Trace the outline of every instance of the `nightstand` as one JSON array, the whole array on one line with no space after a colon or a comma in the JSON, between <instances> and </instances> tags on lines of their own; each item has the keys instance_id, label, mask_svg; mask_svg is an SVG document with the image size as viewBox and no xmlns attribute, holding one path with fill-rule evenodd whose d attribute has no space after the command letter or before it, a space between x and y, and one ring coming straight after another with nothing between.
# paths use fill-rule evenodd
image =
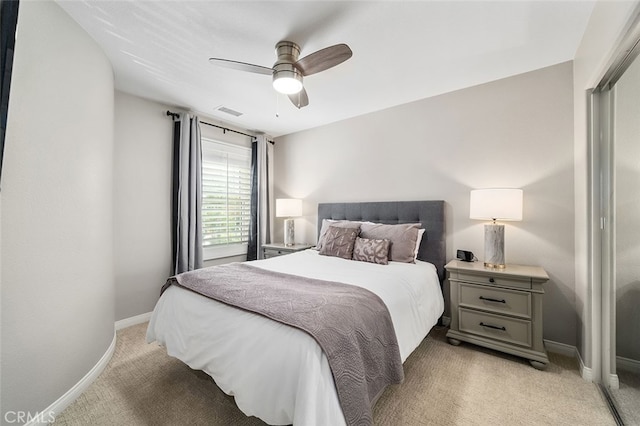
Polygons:
<instances>
[{"instance_id":1,"label":"nightstand","mask_svg":"<svg viewBox=\"0 0 640 426\"><path fill-rule=\"evenodd\" d=\"M508 265L503 269L486 268L482 262L464 262L452 259L445 267L450 285L451 319L450 330L446 333L450 344L458 345L463 341L526 358L535 369L545 369L549 361L543 343L543 329L542 306L544 290L543 285L549 278L543 268L536 266Z\"/></svg>"},{"instance_id":2,"label":"nightstand","mask_svg":"<svg viewBox=\"0 0 640 426\"><path fill-rule=\"evenodd\" d=\"M292 246L287 246L282 243L273 243L271 244L263 244L262 247L263 253L263 257L266 259L296 252L308 249L314 246L313 245L307 244L295 244Z\"/></svg>"}]
</instances>

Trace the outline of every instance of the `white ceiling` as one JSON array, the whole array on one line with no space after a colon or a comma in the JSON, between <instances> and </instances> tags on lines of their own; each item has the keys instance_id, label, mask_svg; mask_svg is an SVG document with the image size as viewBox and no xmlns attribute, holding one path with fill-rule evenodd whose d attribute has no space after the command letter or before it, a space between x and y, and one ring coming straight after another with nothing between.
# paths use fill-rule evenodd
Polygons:
<instances>
[{"instance_id":1,"label":"white ceiling","mask_svg":"<svg viewBox=\"0 0 640 426\"><path fill-rule=\"evenodd\" d=\"M264 132L274 137L548 66L573 59L594 5L594 1L360 1L352 2L330 1L248 2L240 1L126 1L83 0L79 1L58 1L61 7L95 39L109 58L114 68L116 88L122 91L206 115L246 129ZM208 63L208 57L220 57L271 67L275 60L274 45L281 40L294 41L301 46L301 57L332 44L347 43L354 52L351 59L327 71L305 78L304 84L310 99L310 106L297 110L284 95L276 95L269 76L254 74L214 66ZM220 105L244 113L237 118L216 110Z\"/></svg>"}]
</instances>

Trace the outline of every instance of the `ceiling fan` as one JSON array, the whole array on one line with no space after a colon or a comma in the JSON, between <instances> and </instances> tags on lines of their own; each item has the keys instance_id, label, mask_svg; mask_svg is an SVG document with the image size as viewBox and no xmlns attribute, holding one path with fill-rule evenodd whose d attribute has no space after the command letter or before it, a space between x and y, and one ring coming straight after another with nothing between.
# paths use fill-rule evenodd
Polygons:
<instances>
[{"instance_id":1,"label":"ceiling fan","mask_svg":"<svg viewBox=\"0 0 640 426\"><path fill-rule=\"evenodd\" d=\"M351 49L345 44L337 44L317 51L299 59L300 48L296 43L289 41L279 41L275 47L277 59L272 68L221 58L209 58L210 63L215 65L248 72L268 75L272 75L274 90L287 95L293 104L299 108L306 107L309 103L308 95L303 85L303 78L331 68L349 59L352 55Z\"/></svg>"}]
</instances>

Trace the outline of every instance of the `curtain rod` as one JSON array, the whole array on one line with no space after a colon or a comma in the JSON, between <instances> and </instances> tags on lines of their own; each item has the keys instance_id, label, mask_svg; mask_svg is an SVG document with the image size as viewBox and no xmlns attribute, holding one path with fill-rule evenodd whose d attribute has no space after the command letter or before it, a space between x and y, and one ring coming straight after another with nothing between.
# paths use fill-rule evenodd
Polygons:
<instances>
[{"instance_id":1,"label":"curtain rod","mask_svg":"<svg viewBox=\"0 0 640 426\"><path fill-rule=\"evenodd\" d=\"M210 126L218 128L223 130L223 133L226 133L227 131L239 134L253 138L257 137L256 136L245 133L231 129L221 126L210 123L204 121L200 121L200 123ZM167 110L166 113L167 116L170 116L175 119L179 117L179 114ZM267 142L274 144L274 141L268 140Z\"/></svg>"}]
</instances>

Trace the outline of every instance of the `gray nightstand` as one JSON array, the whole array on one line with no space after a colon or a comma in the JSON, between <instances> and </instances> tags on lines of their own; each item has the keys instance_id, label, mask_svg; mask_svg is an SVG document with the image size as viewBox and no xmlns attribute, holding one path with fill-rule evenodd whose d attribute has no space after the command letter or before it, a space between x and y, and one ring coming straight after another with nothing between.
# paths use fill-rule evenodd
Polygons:
<instances>
[{"instance_id":1,"label":"gray nightstand","mask_svg":"<svg viewBox=\"0 0 640 426\"><path fill-rule=\"evenodd\" d=\"M287 246L282 243L274 243L270 244L262 244L263 256L265 259L275 257L292 253L308 249L314 246L313 245L307 244L296 244L292 246Z\"/></svg>"},{"instance_id":2,"label":"gray nightstand","mask_svg":"<svg viewBox=\"0 0 640 426\"><path fill-rule=\"evenodd\" d=\"M464 262L454 259L445 266L450 284L451 324L447 336L450 344L457 345L464 341L526 358L534 368L544 369L549 361L543 344L543 320L542 315L543 285L549 278L543 268L535 266L508 265L503 269L485 268L482 262Z\"/></svg>"}]
</instances>

